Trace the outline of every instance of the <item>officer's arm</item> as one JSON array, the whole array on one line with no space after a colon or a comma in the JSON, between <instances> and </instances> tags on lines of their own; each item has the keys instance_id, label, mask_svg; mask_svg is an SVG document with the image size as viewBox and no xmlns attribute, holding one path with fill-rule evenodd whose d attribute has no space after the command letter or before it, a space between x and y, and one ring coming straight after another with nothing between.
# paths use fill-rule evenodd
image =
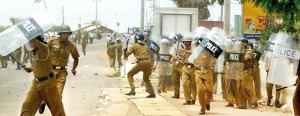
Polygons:
<instances>
[{"instance_id":1,"label":"officer's arm","mask_svg":"<svg viewBox=\"0 0 300 116\"><path fill-rule=\"evenodd\" d=\"M76 69L78 65L79 59L79 54L77 50L76 46L74 46L74 49L72 53L72 58L74 59L73 66L73 67L71 71L73 74L74 75L76 75Z\"/></svg>"}]
</instances>

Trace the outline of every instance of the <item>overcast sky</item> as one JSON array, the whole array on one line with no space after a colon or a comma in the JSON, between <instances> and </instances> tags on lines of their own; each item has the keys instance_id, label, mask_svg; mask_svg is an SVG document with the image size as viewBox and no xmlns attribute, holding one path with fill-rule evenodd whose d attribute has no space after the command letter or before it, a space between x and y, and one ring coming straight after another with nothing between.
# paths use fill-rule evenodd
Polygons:
<instances>
[{"instance_id":1,"label":"overcast sky","mask_svg":"<svg viewBox=\"0 0 300 116\"><path fill-rule=\"evenodd\" d=\"M120 27L119 31L123 32L127 30L127 27L139 27L140 23L140 0L99 0L98 5L98 19L101 20L102 24L103 25L113 29L114 30L118 30L115 22L120 22ZM95 20L95 14L96 16L95 8L96 10L95 0L45 0L48 10L54 13L56 20L56 24L59 25L62 23L62 8L64 5L64 17L65 23L71 26L75 26L79 23L88 23L92 20ZM0 25L11 25L9 18L14 17L26 18L38 10L45 9L45 7L42 0L40 3L34 3L34 0L0 0ZM220 20L221 12L221 7L218 5L209 6L211 14L210 20ZM176 7L171 0L157 0L159 5L162 7ZM145 16L145 21L150 20L150 12L151 12L149 7L151 3L150 1L145 1L145 10L148 20ZM240 6L236 4L232 4L232 10L231 17L237 14L241 14ZM234 21L231 21L232 26Z\"/></svg>"}]
</instances>

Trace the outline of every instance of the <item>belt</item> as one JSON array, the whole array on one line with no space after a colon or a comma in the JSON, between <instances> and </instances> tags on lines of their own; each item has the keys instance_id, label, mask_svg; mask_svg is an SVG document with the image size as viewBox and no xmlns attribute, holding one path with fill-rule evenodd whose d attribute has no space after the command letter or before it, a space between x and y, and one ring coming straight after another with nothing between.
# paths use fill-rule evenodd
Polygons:
<instances>
[{"instance_id":1,"label":"belt","mask_svg":"<svg viewBox=\"0 0 300 116\"><path fill-rule=\"evenodd\" d=\"M53 76L54 78L54 74L52 73L50 73L50 74L44 77L36 78L35 80L38 82L42 82L52 78Z\"/></svg>"},{"instance_id":2,"label":"belt","mask_svg":"<svg viewBox=\"0 0 300 116\"><path fill-rule=\"evenodd\" d=\"M53 66L53 69L57 70L61 70L66 69L65 66Z\"/></svg>"},{"instance_id":3,"label":"belt","mask_svg":"<svg viewBox=\"0 0 300 116\"><path fill-rule=\"evenodd\" d=\"M201 67L196 67L196 70L206 70L207 68L200 66Z\"/></svg>"},{"instance_id":4,"label":"belt","mask_svg":"<svg viewBox=\"0 0 300 116\"><path fill-rule=\"evenodd\" d=\"M149 60L149 58L141 58L136 61L140 62L145 60Z\"/></svg>"}]
</instances>

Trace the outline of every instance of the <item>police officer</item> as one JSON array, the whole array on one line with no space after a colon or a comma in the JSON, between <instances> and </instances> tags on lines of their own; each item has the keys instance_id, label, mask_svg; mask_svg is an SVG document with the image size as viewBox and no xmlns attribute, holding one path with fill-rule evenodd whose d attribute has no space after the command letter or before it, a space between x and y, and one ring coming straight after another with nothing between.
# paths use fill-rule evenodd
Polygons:
<instances>
[{"instance_id":1,"label":"police officer","mask_svg":"<svg viewBox=\"0 0 300 116\"><path fill-rule=\"evenodd\" d=\"M128 72L127 76L128 80L131 90L128 94L127 92L126 95L135 95L135 88L133 76L139 72L142 71L143 73L143 80L146 86L146 89L149 94L147 97L148 98L155 98L156 96L153 89L152 85L151 85L149 77L150 77L152 71L152 67L151 62L149 57L149 53L147 45L145 45L144 40L144 35L140 33L139 33L135 35L135 44L134 44L127 50L123 51L125 52L126 51L126 55L125 58L126 58L133 53L134 55L137 60L137 65L136 65Z\"/></svg>"},{"instance_id":2,"label":"police officer","mask_svg":"<svg viewBox=\"0 0 300 116\"><path fill-rule=\"evenodd\" d=\"M248 41L246 38L242 38L240 41L244 43L247 47L245 52L244 61L244 77L243 79L238 81L238 92L240 97L239 102L239 108L242 109L246 109L247 107L247 100L250 105L249 107L251 108L255 108L258 107L257 101L253 84L254 83L253 76L253 59L254 61L253 51L248 45Z\"/></svg>"},{"instance_id":3,"label":"police officer","mask_svg":"<svg viewBox=\"0 0 300 116\"><path fill-rule=\"evenodd\" d=\"M69 36L73 33L68 25L61 25L59 26L59 30L58 32L60 36L59 38L50 38L48 44L50 51L50 55L49 57L51 58L53 71L56 77L57 82L57 86L59 94L62 97L64 86L65 88L66 78L68 74L67 69L67 64L69 60L69 55L71 55L73 59L74 59L73 64L71 71L73 75L76 75L76 70L79 60L79 54L75 44L72 42L68 40ZM45 106L45 104L42 104L40 108L40 113L43 113Z\"/></svg>"},{"instance_id":4,"label":"police officer","mask_svg":"<svg viewBox=\"0 0 300 116\"><path fill-rule=\"evenodd\" d=\"M14 58L18 58L16 59L20 61L21 59L22 51L22 47L20 47L16 49L13 53L13 55L16 57ZM20 70L21 68L19 63L17 63L17 67L16 70ZM15 61L14 59L13 61Z\"/></svg>"},{"instance_id":5,"label":"police officer","mask_svg":"<svg viewBox=\"0 0 300 116\"><path fill-rule=\"evenodd\" d=\"M86 55L86 51L88 36L88 32L86 31L83 32L83 37L81 41L82 49L84 55Z\"/></svg>"},{"instance_id":6,"label":"police officer","mask_svg":"<svg viewBox=\"0 0 300 116\"><path fill-rule=\"evenodd\" d=\"M160 55L157 60L153 69L154 70L155 70L157 66L159 76L158 79L158 83L157 92L160 93L162 92L167 93L166 89L167 85L166 80L167 76L171 74L171 67L170 62L169 60L171 59L161 59L160 56L165 55L170 55L170 47L169 40L167 39L161 39L160 44L161 42L161 45L159 53Z\"/></svg>"},{"instance_id":7,"label":"police officer","mask_svg":"<svg viewBox=\"0 0 300 116\"><path fill-rule=\"evenodd\" d=\"M192 40L193 40L191 36L184 36L183 42L184 46L184 49L182 48L177 49L182 53L182 57L183 56L181 61L184 65L182 69L182 73L183 89L186 102L182 104L185 105L190 105L195 104L196 97L197 91L195 77L195 68L193 64L188 62L188 59L192 52L192 48L191 46Z\"/></svg>"},{"instance_id":8,"label":"police officer","mask_svg":"<svg viewBox=\"0 0 300 116\"><path fill-rule=\"evenodd\" d=\"M122 51L123 46L121 41L120 38L117 38L116 41L116 55L117 53L116 57L117 55L118 67L121 68L122 64L123 66L121 58L123 53L123 49Z\"/></svg>"},{"instance_id":9,"label":"police officer","mask_svg":"<svg viewBox=\"0 0 300 116\"><path fill-rule=\"evenodd\" d=\"M53 71L49 54L49 49L47 45L43 43L43 39L42 34L34 39L29 42L30 45L34 47L33 50L33 61L32 66L34 67L24 67L25 71L29 73L33 71L35 79L32 81L32 85L28 93L24 102L23 103L21 112L21 116L31 116L35 115L43 99L45 102L50 110L52 115L55 116L65 116L64 108L63 107L62 100L59 94L57 87L55 76L53 73Z\"/></svg>"},{"instance_id":10,"label":"police officer","mask_svg":"<svg viewBox=\"0 0 300 116\"><path fill-rule=\"evenodd\" d=\"M117 46L116 46L114 41L112 40L110 40L109 45L107 49L107 53L109 57L110 68L111 67L115 67L116 52Z\"/></svg>"},{"instance_id":11,"label":"police officer","mask_svg":"<svg viewBox=\"0 0 300 116\"><path fill-rule=\"evenodd\" d=\"M260 74L259 61L261 56L261 52L259 51L259 47L257 41L253 42L255 43L249 43L249 45L253 51L254 58L253 65L253 73L254 85L255 89L256 99L259 100L261 99L261 93L260 88L261 90Z\"/></svg>"},{"instance_id":12,"label":"police officer","mask_svg":"<svg viewBox=\"0 0 300 116\"><path fill-rule=\"evenodd\" d=\"M182 59L182 55L181 57L182 54L180 54L178 49L180 46L179 47L180 43L180 40L184 37L179 33L174 33L176 34L172 34L169 36L169 40L170 39L174 40L174 49L175 53L172 54L171 63L173 64L172 69L172 81L174 88L174 96L173 94L172 98L180 98L180 80L182 75L182 71L183 63L179 61L183 60Z\"/></svg>"},{"instance_id":13,"label":"police officer","mask_svg":"<svg viewBox=\"0 0 300 116\"><path fill-rule=\"evenodd\" d=\"M24 52L23 57L23 63L28 63L29 55L30 52L27 50L25 46L23 46L23 54ZM31 63L31 60L30 61Z\"/></svg>"},{"instance_id":14,"label":"police officer","mask_svg":"<svg viewBox=\"0 0 300 116\"><path fill-rule=\"evenodd\" d=\"M276 84L270 83L269 83L266 81L266 87L268 99L267 101L267 105L269 106L271 105L271 101L273 97L272 94L273 89L274 85L276 89L277 89L281 88L281 86ZM281 107L280 102L279 103L281 91L276 91L275 102L275 107L279 108ZM269 64L271 59L267 57L266 56L265 63L265 69L267 73L267 77L266 80L267 80L269 79L267 79L269 74L270 64Z\"/></svg>"},{"instance_id":15,"label":"police officer","mask_svg":"<svg viewBox=\"0 0 300 116\"><path fill-rule=\"evenodd\" d=\"M8 56L1 56L0 54L1 66L2 64L1 68L7 68L8 62L7 63Z\"/></svg>"},{"instance_id":16,"label":"police officer","mask_svg":"<svg viewBox=\"0 0 300 116\"><path fill-rule=\"evenodd\" d=\"M300 77L300 60L298 65L297 72L297 79L295 85L296 87L293 98L293 107L295 116L300 116L300 85L299 81Z\"/></svg>"}]
</instances>

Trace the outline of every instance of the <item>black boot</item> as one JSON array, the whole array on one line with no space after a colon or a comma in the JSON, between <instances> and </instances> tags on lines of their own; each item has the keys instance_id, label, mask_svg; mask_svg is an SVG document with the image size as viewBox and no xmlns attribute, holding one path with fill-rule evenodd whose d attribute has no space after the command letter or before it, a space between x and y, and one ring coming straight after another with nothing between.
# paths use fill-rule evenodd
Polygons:
<instances>
[{"instance_id":1,"label":"black boot","mask_svg":"<svg viewBox=\"0 0 300 116\"><path fill-rule=\"evenodd\" d=\"M131 95L135 96L136 92L135 94L135 91L131 90L131 91L125 94L126 95L130 96Z\"/></svg>"},{"instance_id":2,"label":"black boot","mask_svg":"<svg viewBox=\"0 0 300 116\"><path fill-rule=\"evenodd\" d=\"M187 102L183 103L183 105L192 105L192 101L185 101Z\"/></svg>"},{"instance_id":3,"label":"black boot","mask_svg":"<svg viewBox=\"0 0 300 116\"><path fill-rule=\"evenodd\" d=\"M210 104L207 104L206 106L206 110L209 111L210 111Z\"/></svg>"},{"instance_id":4,"label":"black boot","mask_svg":"<svg viewBox=\"0 0 300 116\"><path fill-rule=\"evenodd\" d=\"M276 100L275 102L275 106L276 108L280 108L281 106L280 102Z\"/></svg>"},{"instance_id":5,"label":"black boot","mask_svg":"<svg viewBox=\"0 0 300 116\"><path fill-rule=\"evenodd\" d=\"M268 107L269 105L270 107L271 99L268 99L267 103Z\"/></svg>"},{"instance_id":6,"label":"black boot","mask_svg":"<svg viewBox=\"0 0 300 116\"><path fill-rule=\"evenodd\" d=\"M151 94L145 97L149 98L155 98L157 96L155 94Z\"/></svg>"},{"instance_id":7,"label":"black boot","mask_svg":"<svg viewBox=\"0 0 300 116\"><path fill-rule=\"evenodd\" d=\"M39 113L42 114L43 114L43 113L45 109L46 104L41 104L39 108Z\"/></svg>"}]
</instances>

